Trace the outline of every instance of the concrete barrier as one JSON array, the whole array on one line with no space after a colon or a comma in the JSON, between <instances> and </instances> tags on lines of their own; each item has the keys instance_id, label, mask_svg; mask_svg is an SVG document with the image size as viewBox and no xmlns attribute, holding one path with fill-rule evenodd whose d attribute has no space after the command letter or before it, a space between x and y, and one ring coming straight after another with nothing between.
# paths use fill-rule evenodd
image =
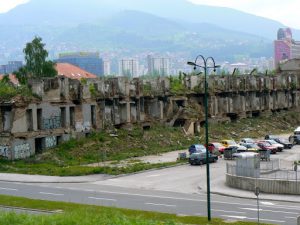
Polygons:
<instances>
[{"instance_id":1,"label":"concrete barrier","mask_svg":"<svg viewBox=\"0 0 300 225\"><path fill-rule=\"evenodd\" d=\"M256 186L260 188L260 191L264 193L279 194L300 194L300 182L298 182L291 180L268 179L264 178L256 178L237 176L226 173L226 185L230 187L236 188L244 190L254 191Z\"/></svg>"}]
</instances>

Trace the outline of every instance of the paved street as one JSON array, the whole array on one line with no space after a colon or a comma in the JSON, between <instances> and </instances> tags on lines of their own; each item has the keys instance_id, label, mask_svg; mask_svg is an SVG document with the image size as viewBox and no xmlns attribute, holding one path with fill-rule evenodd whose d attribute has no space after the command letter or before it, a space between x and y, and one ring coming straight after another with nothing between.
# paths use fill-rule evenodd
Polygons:
<instances>
[{"instance_id":1,"label":"paved street","mask_svg":"<svg viewBox=\"0 0 300 225\"><path fill-rule=\"evenodd\" d=\"M29 198L71 202L119 207L173 213L184 215L197 215L206 216L206 166L191 166L187 164L181 166L149 171L126 176L115 177L98 175L73 178L60 178L43 176L11 175L1 174L0 190L0 194L29 197ZM225 185L225 171L227 160L220 158L219 162L211 164L212 217L220 217L229 220L238 220L257 221L257 203L254 193L246 191L230 188ZM273 224L296 224L297 217L300 216L300 196L284 195L275 195L260 193L260 221ZM299 158L300 146L296 146L291 150L285 150L280 153L271 157L284 159L281 165L287 168L292 168L292 162ZM37 182L40 177L42 183ZM20 182L11 182L14 180Z\"/></svg>"}]
</instances>

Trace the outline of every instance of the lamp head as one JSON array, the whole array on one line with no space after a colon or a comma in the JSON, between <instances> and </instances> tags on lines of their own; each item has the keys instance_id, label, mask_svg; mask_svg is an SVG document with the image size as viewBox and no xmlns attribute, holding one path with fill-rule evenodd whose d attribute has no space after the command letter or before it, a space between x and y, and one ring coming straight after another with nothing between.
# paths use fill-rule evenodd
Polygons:
<instances>
[{"instance_id":1,"label":"lamp head","mask_svg":"<svg viewBox=\"0 0 300 225\"><path fill-rule=\"evenodd\" d=\"M196 63L189 61L188 60L187 64L192 66L196 67Z\"/></svg>"}]
</instances>

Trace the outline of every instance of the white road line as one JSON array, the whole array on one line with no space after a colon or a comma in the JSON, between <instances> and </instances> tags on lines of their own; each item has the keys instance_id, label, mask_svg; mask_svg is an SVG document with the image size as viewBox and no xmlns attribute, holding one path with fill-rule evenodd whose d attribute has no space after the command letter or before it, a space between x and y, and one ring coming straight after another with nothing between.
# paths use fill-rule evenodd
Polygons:
<instances>
[{"instance_id":1,"label":"white road line","mask_svg":"<svg viewBox=\"0 0 300 225\"><path fill-rule=\"evenodd\" d=\"M257 208L241 208L239 209L252 211L257 211ZM259 211L263 211L263 209L259 209Z\"/></svg>"},{"instance_id":2,"label":"white road line","mask_svg":"<svg viewBox=\"0 0 300 225\"><path fill-rule=\"evenodd\" d=\"M48 195L59 196L63 196L64 194L53 193L43 192L38 192L41 194Z\"/></svg>"},{"instance_id":3,"label":"white road line","mask_svg":"<svg viewBox=\"0 0 300 225\"><path fill-rule=\"evenodd\" d=\"M284 218L291 219L297 219L297 217L287 217L287 216Z\"/></svg>"},{"instance_id":4,"label":"white road line","mask_svg":"<svg viewBox=\"0 0 300 225\"><path fill-rule=\"evenodd\" d=\"M257 218L251 218L243 216L226 215L225 215L221 215L221 217L225 217L239 219L245 220L243 219L253 220L257 220ZM260 221L266 221L273 222L284 223L287 221L278 220L266 219L260 218Z\"/></svg>"},{"instance_id":5,"label":"white road line","mask_svg":"<svg viewBox=\"0 0 300 225\"><path fill-rule=\"evenodd\" d=\"M4 188L0 187L0 190L15 191L18 191L18 189L8 188Z\"/></svg>"},{"instance_id":6,"label":"white road line","mask_svg":"<svg viewBox=\"0 0 300 225\"><path fill-rule=\"evenodd\" d=\"M146 177L157 177L162 175L159 174L155 174L157 175L153 174L155 175L150 175Z\"/></svg>"},{"instance_id":7,"label":"white road line","mask_svg":"<svg viewBox=\"0 0 300 225\"><path fill-rule=\"evenodd\" d=\"M101 200L108 201L112 201L116 202L118 200L114 199L101 198L95 197L87 197L90 199Z\"/></svg>"},{"instance_id":8,"label":"white road line","mask_svg":"<svg viewBox=\"0 0 300 225\"><path fill-rule=\"evenodd\" d=\"M164 204L150 203L144 203L147 205L162 206L169 207L176 207L176 205L170 205Z\"/></svg>"},{"instance_id":9,"label":"white road line","mask_svg":"<svg viewBox=\"0 0 300 225\"><path fill-rule=\"evenodd\" d=\"M259 202L263 205L275 206L274 205L276 204L269 202Z\"/></svg>"},{"instance_id":10,"label":"white road line","mask_svg":"<svg viewBox=\"0 0 300 225\"><path fill-rule=\"evenodd\" d=\"M230 215L221 215L221 217L225 217L239 219L245 219L248 217L244 216L240 216Z\"/></svg>"},{"instance_id":11,"label":"white road line","mask_svg":"<svg viewBox=\"0 0 300 225\"><path fill-rule=\"evenodd\" d=\"M210 210L212 211L221 212L232 213L241 214L245 214L245 212L231 211L222 210L214 209Z\"/></svg>"},{"instance_id":12,"label":"white road line","mask_svg":"<svg viewBox=\"0 0 300 225\"><path fill-rule=\"evenodd\" d=\"M259 211L268 212L281 213L288 214L292 214L297 215L300 213L293 212L279 211L270 210L264 209L259 209ZM253 211L257 211L257 207L256 209L254 208L241 208L239 209Z\"/></svg>"}]
</instances>

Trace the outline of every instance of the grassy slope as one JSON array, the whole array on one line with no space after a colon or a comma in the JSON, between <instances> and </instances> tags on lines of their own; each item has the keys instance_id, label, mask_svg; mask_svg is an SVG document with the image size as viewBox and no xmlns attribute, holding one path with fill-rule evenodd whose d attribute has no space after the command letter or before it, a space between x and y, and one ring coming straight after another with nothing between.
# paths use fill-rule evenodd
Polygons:
<instances>
[{"instance_id":1,"label":"grassy slope","mask_svg":"<svg viewBox=\"0 0 300 225\"><path fill-rule=\"evenodd\" d=\"M71 175L71 176L102 173L113 174L129 173L147 169L162 167L168 165L172 165L175 163L164 163L153 165L154 164L138 163L120 167L89 167L84 165L109 160L117 161L140 156L158 154L164 152L186 148L191 144L197 142L203 143L204 139L204 128L198 137L188 137L184 135L181 129L164 127L160 125L155 125L147 132L135 127L132 131L120 130L117 131L117 137L113 137L104 132L91 135L88 139L72 140L65 143L54 149L47 151L42 154L29 159L12 162L1 161L0 166L0 172L8 172L34 174L57 175L64 176ZM294 112L283 111L283 112L274 114L271 116L246 119L242 119L236 122L230 122L215 124L211 123L209 128L210 140L218 140L230 138L237 140L243 137L248 137L257 138L262 137L266 134L270 134L291 133L294 128L300 124L300 117L298 112Z\"/></svg>"},{"instance_id":2,"label":"grassy slope","mask_svg":"<svg viewBox=\"0 0 300 225\"><path fill-rule=\"evenodd\" d=\"M171 214L151 212L123 209L119 209L107 207L82 205L78 204L58 202L35 200L19 197L13 197L0 195L0 205L23 207L32 209L53 210L61 210L64 212L51 215L32 215L26 214L4 213L0 213L0 224L21 225L29 225L33 224L38 225L71 225L75 224L94 225L116 225L114 224L123 225L165 225L188 224L199 224L203 225L208 224L215 225L224 224L225 222L220 219L213 219L211 223L207 223L207 219L204 217L196 217L188 216L182 217ZM250 225L256 223L244 222L229 223L235 225Z\"/></svg>"}]
</instances>

